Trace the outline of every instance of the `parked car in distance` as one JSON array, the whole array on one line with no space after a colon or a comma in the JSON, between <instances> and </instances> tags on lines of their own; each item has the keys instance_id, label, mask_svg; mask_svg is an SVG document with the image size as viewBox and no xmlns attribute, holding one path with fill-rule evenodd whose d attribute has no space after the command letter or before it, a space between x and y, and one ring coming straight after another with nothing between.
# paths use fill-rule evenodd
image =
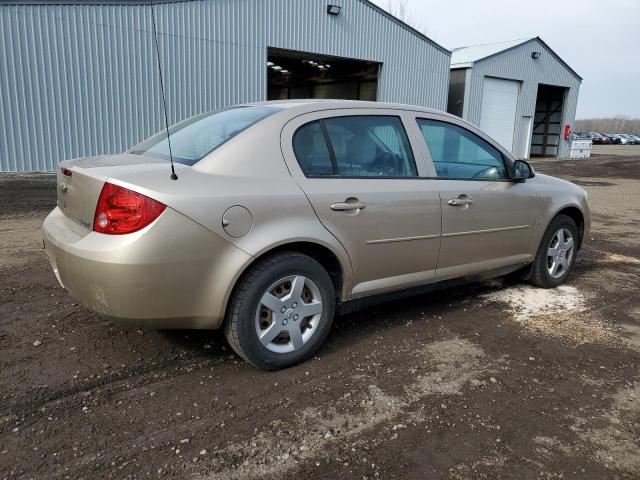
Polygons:
<instances>
[{"instance_id":1,"label":"parked car in distance","mask_svg":"<svg viewBox=\"0 0 640 480\"><path fill-rule=\"evenodd\" d=\"M620 136L625 139L626 139L628 144L637 144L637 140L636 139L633 135L627 134L622 134L618 135Z\"/></svg>"},{"instance_id":2,"label":"parked car in distance","mask_svg":"<svg viewBox=\"0 0 640 480\"><path fill-rule=\"evenodd\" d=\"M637 145L640 144L640 135L632 134L633 135L629 135L633 138L633 144Z\"/></svg>"},{"instance_id":3,"label":"parked car in distance","mask_svg":"<svg viewBox=\"0 0 640 480\"><path fill-rule=\"evenodd\" d=\"M627 142L625 141L624 143L622 138L617 134L612 134L608 133L610 134L604 134L610 138L612 144L622 144Z\"/></svg>"},{"instance_id":4,"label":"parked car in distance","mask_svg":"<svg viewBox=\"0 0 640 480\"><path fill-rule=\"evenodd\" d=\"M592 140L593 144L609 144L611 140L607 137L599 133L595 132L590 132L586 135L590 135Z\"/></svg>"},{"instance_id":5,"label":"parked car in distance","mask_svg":"<svg viewBox=\"0 0 640 480\"><path fill-rule=\"evenodd\" d=\"M526 161L518 160L480 130L456 116L420 107L372 102L296 100L243 105L207 113L183 121L170 129L172 157L164 130L123 154L64 161L57 175L58 205L43 222L44 246L58 281L84 305L121 322L159 328L223 328L229 343L238 354L259 368L270 370L287 367L310 358L325 339L336 313L350 311L381 300L516 272L537 287L550 288L563 284L573 269L578 251L590 229L591 215L585 190L569 182L537 173ZM177 180L170 179L170 157L174 160Z\"/></svg>"}]
</instances>

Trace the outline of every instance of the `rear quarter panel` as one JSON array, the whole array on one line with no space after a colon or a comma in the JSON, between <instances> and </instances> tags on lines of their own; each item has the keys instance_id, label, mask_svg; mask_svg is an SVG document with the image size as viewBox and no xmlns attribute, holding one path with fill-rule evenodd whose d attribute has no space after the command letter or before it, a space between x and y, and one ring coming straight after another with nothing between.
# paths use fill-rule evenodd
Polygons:
<instances>
[{"instance_id":1,"label":"rear quarter panel","mask_svg":"<svg viewBox=\"0 0 640 480\"><path fill-rule=\"evenodd\" d=\"M160 201L186 216L250 255L250 260L238 271L234 282L254 259L276 247L295 242L312 242L328 248L337 258L343 270L343 300L351 284L352 272L348 255L338 240L322 226L304 193L292 178L283 158L280 144L281 122L269 118L242 133L216 150L192 167L177 165L178 181L169 180L170 172L168 162L163 169L135 168L120 172L111 181L124 187L133 189ZM228 235L222 223L225 212L232 206L242 206L251 213L251 228L247 234L239 238ZM226 297L230 295L233 285L230 285Z\"/></svg>"}]
</instances>

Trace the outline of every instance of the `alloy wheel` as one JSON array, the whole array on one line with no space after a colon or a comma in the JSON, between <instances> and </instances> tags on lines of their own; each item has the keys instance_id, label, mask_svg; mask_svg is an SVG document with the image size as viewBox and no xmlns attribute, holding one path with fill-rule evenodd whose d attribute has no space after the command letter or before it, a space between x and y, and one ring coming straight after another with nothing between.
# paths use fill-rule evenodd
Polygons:
<instances>
[{"instance_id":1,"label":"alloy wheel","mask_svg":"<svg viewBox=\"0 0 640 480\"><path fill-rule=\"evenodd\" d=\"M288 353L302 348L315 333L321 320L323 307L322 298L319 288L310 278L300 275L292 275L281 279L275 282L263 293L255 315L255 326L258 337L263 346L276 353Z\"/></svg>"},{"instance_id":2,"label":"alloy wheel","mask_svg":"<svg viewBox=\"0 0 640 480\"><path fill-rule=\"evenodd\" d=\"M571 231L563 227L558 230L552 237L549 246L547 256L547 268L550 276L555 279L563 277L567 272L571 264L574 253L574 240Z\"/></svg>"}]
</instances>

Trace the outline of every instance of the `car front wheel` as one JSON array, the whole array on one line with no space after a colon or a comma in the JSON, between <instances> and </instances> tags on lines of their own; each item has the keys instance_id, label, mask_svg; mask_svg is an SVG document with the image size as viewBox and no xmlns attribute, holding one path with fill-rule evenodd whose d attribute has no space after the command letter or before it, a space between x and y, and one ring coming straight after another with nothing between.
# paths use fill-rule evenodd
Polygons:
<instances>
[{"instance_id":1,"label":"car front wheel","mask_svg":"<svg viewBox=\"0 0 640 480\"><path fill-rule=\"evenodd\" d=\"M258 262L243 276L231 299L225 324L225 335L232 348L247 361L264 370L276 370L294 365L310 358L323 342L329 332L335 313L335 290L331 279L325 269L315 259L296 252L285 252L270 256Z\"/></svg>"},{"instance_id":2,"label":"car front wheel","mask_svg":"<svg viewBox=\"0 0 640 480\"><path fill-rule=\"evenodd\" d=\"M533 285L543 288L555 288L564 282L572 270L575 264L579 241L578 229L574 220L566 215L557 215L549 225L543 237L536 256L530 281Z\"/></svg>"}]
</instances>

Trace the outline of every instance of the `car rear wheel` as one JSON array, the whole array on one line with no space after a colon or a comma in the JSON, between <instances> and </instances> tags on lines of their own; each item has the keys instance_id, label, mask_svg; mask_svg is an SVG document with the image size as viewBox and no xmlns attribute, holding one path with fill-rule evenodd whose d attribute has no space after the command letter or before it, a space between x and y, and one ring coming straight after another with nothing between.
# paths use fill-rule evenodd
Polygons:
<instances>
[{"instance_id":1,"label":"car rear wheel","mask_svg":"<svg viewBox=\"0 0 640 480\"><path fill-rule=\"evenodd\" d=\"M315 259L296 252L284 252L263 259L246 273L240 281L231 299L225 324L225 334L230 345L240 356L260 369L273 370L289 367L310 358L322 343L329 331L334 317L336 300L334 286L326 270Z\"/></svg>"},{"instance_id":2,"label":"car rear wheel","mask_svg":"<svg viewBox=\"0 0 640 480\"><path fill-rule=\"evenodd\" d=\"M577 226L573 219L564 215L558 215L550 224L545 232L536 256L530 281L533 285L543 288L555 288L564 282L574 267L579 239Z\"/></svg>"}]
</instances>

